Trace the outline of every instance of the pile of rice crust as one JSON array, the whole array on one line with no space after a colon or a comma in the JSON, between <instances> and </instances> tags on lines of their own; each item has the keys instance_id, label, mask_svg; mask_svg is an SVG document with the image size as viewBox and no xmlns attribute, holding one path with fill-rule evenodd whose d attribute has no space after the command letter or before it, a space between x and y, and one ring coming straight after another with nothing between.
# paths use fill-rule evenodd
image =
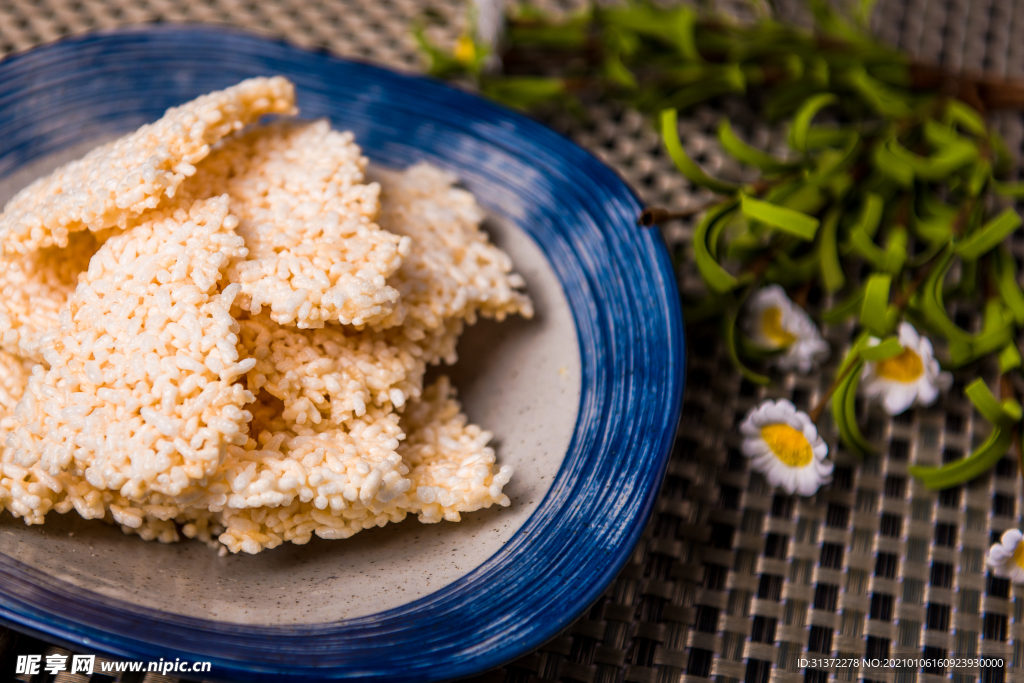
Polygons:
<instances>
[{"instance_id":1,"label":"pile of rice crust","mask_svg":"<svg viewBox=\"0 0 1024 683\"><path fill-rule=\"evenodd\" d=\"M424 387L427 366L455 362L457 337L480 316L501 320L510 313L532 317L532 306L509 259L480 228L484 214L471 194L455 186L457 178L425 163L367 178L367 161L350 133L333 131L327 123L282 119L260 126L260 117L295 115L294 86L282 77L251 79L169 110L164 117L55 171L15 195L0 217L0 430L5 439L0 465L0 506L29 524L42 524L50 511L104 520L147 540L200 539L221 553L255 553L289 542L342 538L416 514L421 522L460 521L460 513L510 503L503 490L512 468L497 466L489 432L468 422L446 377Z\"/></svg>"}]
</instances>

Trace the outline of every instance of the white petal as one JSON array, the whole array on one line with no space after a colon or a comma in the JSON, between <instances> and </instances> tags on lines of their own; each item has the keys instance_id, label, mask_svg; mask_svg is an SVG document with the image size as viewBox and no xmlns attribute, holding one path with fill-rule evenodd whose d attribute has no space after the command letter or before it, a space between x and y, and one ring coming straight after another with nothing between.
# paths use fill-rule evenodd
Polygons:
<instances>
[{"instance_id":1,"label":"white petal","mask_svg":"<svg viewBox=\"0 0 1024 683\"><path fill-rule=\"evenodd\" d=\"M923 358L934 358L934 351L933 346L929 339L925 337L921 337L918 347L919 353Z\"/></svg>"},{"instance_id":2,"label":"white petal","mask_svg":"<svg viewBox=\"0 0 1024 683\"><path fill-rule=\"evenodd\" d=\"M741 447L742 454L747 457L752 458L764 455L770 453L770 448L766 442L762 439L758 438L759 439L749 439L744 441Z\"/></svg>"},{"instance_id":3,"label":"white petal","mask_svg":"<svg viewBox=\"0 0 1024 683\"><path fill-rule=\"evenodd\" d=\"M831 461L823 460L815 463L814 465L817 470L818 476L822 483L826 483L827 481L831 481L831 476L834 470L834 465Z\"/></svg>"},{"instance_id":4,"label":"white petal","mask_svg":"<svg viewBox=\"0 0 1024 683\"><path fill-rule=\"evenodd\" d=\"M1012 554L1008 552L999 544L994 544L990 549L985 562L990 566L999 566L1005 564L1006 561Z\"/></svg>"},{"instance_id":5,"label":"white petal","mask_svg":"<svg viewBox=\"0 0 1024 683\"><path fill-rule=\"evenodd\" d=\"M771 465L767 466L760 470L765 477L769 484L775 487L784 486L786 478L786 474L785 470L778 461L774 461Z\"/></svg>"},{"instance_id":6,"label":"white petal","mask_svg":"<svg viewBox=\"0 0 1024 683\"><path fill-rule=\"evenodd\" d=\"M796 476L790 468L786 468L786 471L780 473L780 480L779 487L788 494L791 495L797 491L797 483Z\"/></svg>"},{"instance_id":7,"label":"white petal","mask_svg":"<svg viewBox=\"0 0 1024 683\"><path fill-rule=\"evenodd\" d=\"M923 379L917 383L918 390L917 401L920 405L929 406L938 398L938 388L934 385L927 381L927 379Z\"/></svg>"},{"instance_id":8,"label":"white petal","mask_svg":"<svg viewBox=\"0 0 1024 683\"><path fill-rule=\"evenodd\" d=\"M751 463L752 467L757 471L761 472L767 476L770 470L777 466L782 466L781 463L774 454L769 451L768 453L753 457Z\"/></svg>"},{"instance_id":9,"label":"white petal","mask_svg":"<svg viewBox=\"0 0 1024 683\"><path fill-rule=\"evenodd\" d=\"M915 386L902 387L890 385L886 393L883 404L887 413L894 416L902 413L912 406L917 396L917 391Z\"/></svg>"},{"instance_id":10,"label":"white petal","mask_svg":"<svg viewBox=\"0 0 1024 683\"><path fill-rule=\"evenodd\" d=\"M996 543L992 547L988 549L988 556L985 561L991 561L992 565L999 564L1006 564L1007 560L1013 556L1013 551L1008 550L1001 544Z\"/></svg>"},{"instance_id":11,"label":"white petal","mask_svg":"<svg viewBox=\"0 0 1024 683\"><path fill-rule=\"evenodd\" d=\"M740 432L747 438L760 438L760 427L755 422L753 412L753 410L740 425Z\"/></svg>"},{"instance_id":12,"label":"white petal","mask_svg":"<svg viewBox=\"0 0 1024 683\"><path fill-rule=\"evenodd\" d=\"M802 414L799 416L805 418L805 422L802 426L802 433L809 445L813 448L818 439L818 434L815 425L811 423L809 417Z\"/></svg>"},{"instance_id":13,"label":"white petal","mask_svg":"<svg viewBox=\"0 0 1024 683\"><path fill-rule=\"evenodd\" d=\"M803 496L811 496L819 490L821 484L820 480L813 471L807 471L811 468L806 468L797 474L796 491Z\"/></svg>"},{"instance_id":14,"label":"white petal","mask_svg":"<svg viewBox=\"0 0 1024 683\"><path fill-rule=\"evenodd\" d=\"M780 399L776 401L776 409L783 411L784 414L789 415L794 415L797 411L794 404L787 399Z\"/></svg>"},{"instance_id":15,"label":"white petal","mask_svg":"<svg viewBox=\"0 0 1024 683\"><path fill-rule=\"evenodd\" d=\"M911 348L917 351L920 341L920 337L915 328L909 323L904 321L900 325L898 332L898 337L902 346Z\"/></svg>"},{"instance_id":16,"label":"white petal","mask_svg":"<svg viewBox=\"0 0 1024 683\"><path fill-rule=\"evenodd\" d=\"M873 368L865 368L865 378L867 381L862 386L862 393L869 399L873 399L885 393L887 389L888 383L882 379L873 377L869 379L868 373L873 376Z\"/></svg>"}]
</instances>

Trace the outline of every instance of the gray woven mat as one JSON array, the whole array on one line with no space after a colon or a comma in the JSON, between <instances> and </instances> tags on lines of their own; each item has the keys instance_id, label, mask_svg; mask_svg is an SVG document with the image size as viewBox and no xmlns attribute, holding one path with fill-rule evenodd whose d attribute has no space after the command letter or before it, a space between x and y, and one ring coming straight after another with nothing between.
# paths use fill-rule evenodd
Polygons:
<instances>
[{"instance_id":1,"label":"gray woven mat","mask_svg":"<svg viewBox=\"0 0 1024 683\"><path fill-rule=\"evenodd\" d=\"M985 574L984 555L992 539L1018 523L1023 481L1012 457L969 487L933 495L908 478L907 465L959 458L981 439L970 404L963 397L964 375L941 406L914 410L894 420L872 412L867 430L883 452L860 463L839 450L834 483L811 500L774 495L761 476L750 472L738 449L737 423L756 402L769 396L789 398L804 409L818 401L831 367L819 377L790 377L770 391L743 382L733 371L713 335L689 339L690 366L680 433L653 519L625 568L600 600L562 634L529 655L477 678L481 681L685 682L754 683L864 679L905 683L952 678L959 683L1024 679L1024 591ZM227 23L403 69L421 67L410 32L410 20L430 13L436 18L429 31L440 42L453 40L463 23L463 6L456 0L216 0L204 3L176 0L0 0L0 54L93 29L153 20ZM881 0L873 24L883 39L923 58L966 69L1024 76L1024 0ZM589 125L556 118L550 122L617 169L650 203L682 208L703 201L670 166L652 129L638 113L595 102ZM912 669L819 671L798 668L798 659L819 653L846 657L979 656L1004 658L1006 669L924 672ZM712 131L720 112L704 108L683 124L684 143L711 171L737 173L717 151ZM9 634L0 635L0 679L8 680L16 653L44 654L47 645L23 637L14 646ZM747 136L766 144L773 136L737 104L729 118L747 121ZM1024 127L1018 115L998 119L1011 149L1020 149ZM850 332L842 327L824 329L837 359ZM664 232L672 247L688 237L689 225L671 225ZM978 325L975 311L955 311L959 324ZM1024 239L1011 244L1019 261L1024 254ZM694 273L681 273L682 287L690 287ZM148 677L146 683L178 680Z\"/></svg>"}]
</instances>

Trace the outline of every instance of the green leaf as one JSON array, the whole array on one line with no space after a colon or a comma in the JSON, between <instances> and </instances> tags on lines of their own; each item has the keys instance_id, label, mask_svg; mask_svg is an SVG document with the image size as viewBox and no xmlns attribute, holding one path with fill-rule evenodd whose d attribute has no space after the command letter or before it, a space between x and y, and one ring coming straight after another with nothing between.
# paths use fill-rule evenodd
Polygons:
<instances>
[{"instance_id":1,"label":"green leaf","mask_svg":"<svg viewBox=\"0 0 1024 683\"><path fill-rule=\"evenodd\" d=\"M870 30L870 22L872 13L877 2L877 0L858 0L857 4L856 15L857 22L866 32Z\"/></svg>"},{"instance_id":2,"label":"green leaf","mask_svg":"<svg viewBox=\"0 0 1024 683\"><path fill-rule=\"evenodd\" d=\"M802 284L813 278L820 266L817 251L811 251L800 258L794 259L784 252L777 255L774 262L765 270L765 280L771 282L778 283L788 287Z\"/></svg>"},{"instance_id":3,"label":"green leaf","mask_svg":"<svg viewBox=\"0 0 1024 683\"><path fill-rule=\"evenodd\" d=\"M673 9L670 20L667 22L669 35L673 38L673 43L684 58L693 62L701 62L702 58L697 47L694 33L696 21L696 14L691 7L683 5Z\"/></svg>"},{"instance_id":4,"label":"green leaf","mask_svg":"<svg viewBox=\"0 0 1024 683\"><path fill-rule=\"evenodd\" d=\"M842 172L834 175L828 182L827 188L832 197L838 201L842 201L850 191L854 189L856 182L851 172Z\"/></svg>"},{"instance_id":5,"label":"green leaf","mask_svg":"<svg viewBox=\"0 0 1024 683\"><path fill-rule=\"evenodd\" d=\"M737 202L729 201L709 209L694 231L693 244L695 260L698 269L708 287L714 292L723 293L733 290L740 284L739 280L720 266L711 253L708 242L708 235L717 222L721 221L736 208Z\"/></svg>"},{"instance_id":6,"label":"green leaf","mask_svg":"<svg viewBox=\"0 0 1024 683\"><path fill-rule=\"evenodd\" d=\"M852 229L849 235L848 248L861 256L871 264L875 269L895 275L901 271L907 259L907 230L901 226L895 226L890 232L885 249L878 246L869 235L869 229L872 234L876 228L881 211L881 200L875 195L869 195L859 221Z\"/></svg>"},{"instance_id":7,"label":"green leaf","mask_svg":"<svg viewBox=\"0 0 1024 683\"><path fill-rule=\"evenodd\" d=\"M769 377L755 372L746 367L741 361L737 352L736 331L737 318L741 305L737 304L730 309L722 319L722 332L728 355L735 368L748 380L757 384L767 385L771 381Z\"/></svg>"},{"instance_id":8,"label":"green leaf","mask_svg":"<svg viewBox=\"0 0 1024 683\"><path fill-rule=\"evenodd\" d=\"M948 242L945 243L939 242L937 243L931 243L928 248L907 261L908 268L917 268L929 262L947 246Z\"/></svg>"},{"instance_id":9,"label":"green leaf","mask_svg":"<svg viewBox=\"0 0 1024 683\"><path fill-rule=\"evenodd\" d=\"M819 225L819 221L813 217L786 207L755 199L745 194L741 194L741 210L748 219L759 221L779 230L806 241L813 241Z\"/></svg>"},{"instance_id":10,"label":"green leaf","mask_svg":"<svg viewBox=\"0 0 1024 683\"><path fill-rule=\"evenodd\" d=\"M434 44L428 37L423 26L419 25L414 28L413 35L421 51L425 53L430 63L428 74L440 78L444 78L459 74L468 73L469 69L465 63L457 59L453 55Z\"/></svg>"},{"instance_id":11,"label":"green leaf","mask_svg":"<svg viewBox=\"0 0 1024 683\"><path fill-rule=\"evenodd\" d=\"M890 336L883 340L878 344L874 346L865 346L860 352L860 356L867 362L877 362L897 356L903 353L904 349L897 336Z\"/></svg>"},{"instance_id":12,"label":"green leaf","mask_svg":"<svg viewBox=\"0 0 1024 683\"><path fill-rule=\"evenodd\" d=\"M866 104L883 116L897 119L909 116L913 111L912 99L904 93L890 87L869 75L861 64L851 68L846 74L846 81L861 97Z\"/></svg>"},{"instance_id":13,"label":"green leaf","mask_svg":"<svg viewBox=\"0 0 1024 683\"><path fill-rule=\"evenodd\" d=\"M661 112L661 130L664 143L669 154L679 171L689 180L696 185L707 188L719 194L732 194L739 189L737 185L718 180L709 176L688 156L683 148L678 134L677 113L676 109L667 109Z\"/></svg>"},{"instance_id":14,"label":"green leaf","mask_svg":"<svg viewBox=\"0 0 1024 683\"><path fill-rule=\"evenodd\" d=\"M717 262L719 261L718 246L723 232L730 222L730 216L726 214L722 214L721 218L714 220L708 232L706 242L708 250L713 259Z\"/></svg>"},{"instance_id":15,"label":"green leaf","mask_svg":"<svg viewBox=\"0 0 1024 683\"><path fill-rule=\"evenodd\" d=\"M824 150L819 154L816 170L808 176L808 182L819 186L827 184L838 174L849 169L857 160L860 150L860 136L855 133L850 133L842 150Z\"/></svg>"},{"instance_id":16,"label":"green leaf","mask_svg":"<svg viewBox=\"0 0 1024 683\"><path fill-rule=\"evenodd\" d=\"M860 287L849 297L822 313L821 318L823 323L833 324L838 323L860 312L864 295L864 288Z\"/></svg>"},{"instance_id":17,"label":"green leaf","mask_svg":"<svg viewBox=\"0 0 1024 683\"><path fill-rule=\"evenodd\" d=\"M840 437L845 446L856 455L863 455L875 450L863 435L856 421L856 395L864 362L860 355L860 351L864 345L864 336L855 344L840 368L840 372L846 372L846 376L837 386L832 398L832 409L833 419L840 433ZM851 363L852 367L847 372L846 368Z\"/></svg>"},{"instance_id":18,"label":"green leaf","mask_svg":"<svg viewBox=\"0 0 1024 683\"><path fill-rule=\"evenodd\" d=\"M521 6L520 11L523 20L508 22L508 42L517 46L542 47L568 50L584 48L589 36L592 19L589 12L580 12L566 21L552 22L548 16L531 12L529 6Z\"/></svg>"},{"instance_id":19,"label":"green leaf","mask_svg":"<svg viewBox=\"0 0 1024 683\"><path fill-rule=\"evenodd\" d=\"M978 281L977 273L979 260L961 260L960 276L955 285L951 288L944 291L944 295L953 298L957 297L970 299L974 296L977 289Z\"/></svg>"},{"instance_id":20,"label":"green leaf","mask_svg":"<svg viewBox=\"0 0 1024 683\"><path fill-rule=\"evenodd\" d=\"M790 132L790 146L799 151L808 152L808 132L813 118L824 108L839 101L838 97L833 94L828 93L811 97L801 106L795 115Z\"/></svg>"},{"instance_id":21,"label":"green leaf","mask_svg":"<svg viewBox=\"0 0 1024 683\"><path fill-rule=\"evenodd\" d=\"M808 151L827 148L844 147L850 143L851 138L859 139L859 135L856 132L843 128L819 127L811 126L806 133L806 146Z\"/></svg>"},{"instance_id":22,"label":"green leaf","mask_svg":"<svg viewBox=\"0 0 1024 683\"><path fill-rule=\"evenodd\" d=\"M482 83L482 92L486 96L516 109L527 110L545 102L555 100L566 94L565 82L559 78L522 76L520 77L504 77L500 79L488 79Z\"/></svg>"},{"instance_id":23,"label":"green leaf","mask_svg":"<svg viewBox=\"0 0 1024 683\"><path fill-rule=\"evenodd\" d=\"M1011 312L1015 321L1018 326L1024 325L1024 295L1018 282L1015 259L1006 248L1002 247L998 250L994 263L994 276L997 288L1004 303Z\"/></svg>"},{"instance_id":24,"label":"green leaf","mask_svg":"<svg viewBox=\"0 0 1024 683\"><path fill-rule=\"evenodd\" d=\"M985 137L987 134L987 127L984 120L978 112L966 104L956 99L950 98L946 104L946 116L949 121L962 129L979 137Z\"/></svg>"},{"instance_id":25,"label":"green leaf","mask_svg":"<svg viewBox=\"0 0 1024 683\"><path fill-rule=\"evenodd\" d=\"M964 139L954 131L950 125L941 124L933 119L929 118L924 121L923 129L925 140L934 147L957 144L961 143Z\"/></svg>"},{"instance_id":26,"label":"green leaf","mask_svg":"<svg viewBox=\"0 0 1024 683\"><path fill-rule=\"evenodd\" d=\"M894 156L904 162L912 171L915 176L925 180L938 181L943 180L951 174L976 160L978 156L978 149L976 145L965 141L949 144L940 148L936 154L928 157L923 157L913 153L902 146L895 137L888 141L887 146Z\"/></svg>"},{"instance_id":27,"label":"green leaf","mask_svg":"<svg viewBox=\"0 0 1024 683\"><path fill-rule=\"evenodd\" d=\"M744 89L744 83L724 76L719 76L679 89L663 100L660 106L669 106L678 110L684 110L718 96L734 93L742 93ZM742 77L741 71L734 72Z\"/></svg>"},{"instance_id":28,"label":"green leaf","mask_svg":"<svg viewBox=\"0 0 1024 683\"><path fill-rule=\"evenodd\" d=\"M874 273L870 276L866 284L864 297L861 308L860 321L863 326L877 336L881 337L890 331L891 316L889 312L889 296L892 279L891 275Z\"/></svg>"},{"instance_id":29,"label":"green leaf","mask_svg":"<svg viewBox=\"0 0 1024 683\"><path fill-rule=\"evenodd\" d=\"M956 368L983 357L996 352L1012 341L1013 327L1013 318L1004 311L1001 300L997 298L991 298L986 302L983 328L981 332L966 341L954 340L950 342L951 367Z\"/></svg>"},{"instance_id":30,"label":"green leaf","mask_svg":"<svg viewBox=\"0 0 1024 683\"><path fill-rule=\"evenodd\" d=\"M1021 367L1022 360L1020 352L1016 345L1011 342L1005 346L998 356L1001 374L1005 374L1013 370Z\"/></svg>"},{"instance_id":31,"label":"green leaf","mask_svg":"<svg viewBox=\"0 0 1024 683\"><path fill-rule=\"evenodd\" d=\"M908 239L906 229L901 226L895 226L890 232L886 245L885 254L881 268L885 272L895 275L902 270L907 258L907 247Z\"/></svg>"},{"instance_id":32,"label":"green leaf","mask_svg":"<svg viewBox=\"0 0 1024 683\"><path fill-rule=\"evenodd\" d=\"M921 481L929 490L942 490L968 482L982 475L993 467L1009 449L1012 443L1012 430L996 427L985 442L973 453L966 458L938 467L915 465L908 468L910 474Z\"/></svg>"},{"instance_id":33,"label":"green leaf","mask_svg":"<svg viewBox=\"0 0 1024 683\"><path fill-rule=\"evenodd\" d=\"M989 142L992 154L992 162L993 172L1000 175L1003 175L1010 172L1015 163L1014 159L1001 135L995 131L990 131L989 136Z\"/></svg>"},{"instance_id":34,"label":"green leaf","mask_svg":"<svg viewBox=\"0 0 1024 683\"><path fill-rule=\"evenodd\" d=\"M661 41L674 47L681 57L690 62L701 62L702 58L698 50L694 33L696 14L693 8L685 5L675 7L667 11L648 4L630 3L623 6L604 8L599 12L606 25L635 32Z\"/></svg>"},{"instance_id":35,"label":"green leaf","mask_svg":"<svg viewBox=\"0 0 1024 683\"><path fill-rule=\"evenodd\" d=\"M852 230L849 236L849 248L870 263L875 269L881 269L885 261L886 252L873 241L864 231L858 230Z\"/></svg>"},{"instance_id":36,"label":"green leaf","mask_svg":"<svg viewBox=\"0 0 1024 683\"><path fill-rule=\"evenodd\" d=\"M970 334L953 323L944 307L942 287L947 273L953 262L953 256L952 249L946 247L919 290L921 311L927 323L951 341L969 341Z\"/></svg>"},{"instance_id":37,"label":"green leaf","mask_svg":"<svg viewBox=\"0 0 1024 683\"><path fill-rule=\"evenodd\" d=\"M997 297L989 297L985 303L985 310L983 316L983 325L981 334L991 333L1006 328L1013 328L1013 317L1003 305L1001 300Z\"/></svg>"},{"instance_id":38,"label":"green leaf","mask_svg":"<svg viewBox=\"0 0 1024 683\"><path fill-rule=\"evenodd\" d=\"M777 121L795 111L809 98L817 94L821 93L822 87L804 78L791 83L780 85L768 90L764 111L766 118L771 121Z\"/></svg>"},{"instance_id":39,"label":"green leaf","mask_svg":"<svg viewBox=\"0 0 1024 683\"><path fill-rule=\"evenodd\" d=\"M770 155L745 143L733 131L728 120L723 118L718 129L718 137L723 149L737 159L742 162L768 172L773 172L789 170L798 167L797 164L782 162Z\"/></svg>"},{"instance_id":40,"label":"green leaf","mask_svg":"<svg viewBox=\"0 0 1024 683\"><path fill-rule=\"evenodd\" d=\"M992 185L994 192L1001 195L1019 199L1024 198L1024 182L1016 182L1006 183L998 181L994 181Z\"/></svg>"},{"instance_id":41,"label":"green leaf","mask_svg":"<svg viewBox=\"0 0 1024 683\"><path fill-rule=\"evenodd\" d=\"M901 186L909 188L913 184L914 176L914 170L905 160L894 154L887 144L877 142L872 150L871 160L873 165L878 172L894 181Z\"/></svg>"},{"instance_id":42,"label":"green leaf","mask_svg":"<svg viewBox=\"0 0 1024 683\"><path fill-rule=\"evenodd\" d=\"M603 68L605 78L619 86L628 89L635 89L639 86L633 73L624 64L621 57L622 51L620 47L616 46L614 47L610 46L607 50Z\"/></svg>"},{"instance_id":43,"label":"green leaf","mask_svg":"<svg viewBox=\"0 0 1024 683\"><path fill-rule=\"evenodd\" d=\"M978 197L988 182L992 175L992 164L986 159L979 159L970 169L970 173L967 182L967 193L969 197Z\"/></svg>"},{"instance_id":44,"label":"green leaf","mask_svg":"<svg viewBox=\"0 0 1024 683\"><path fill-rule=\"evenodd\" d=\"M837 235L840 213L838 208L834 208L826 215L822 228L819 249L819 261L823 286L827 292L832 293L842 288L845 283L845 276L839 259L837 243Z\"/></svg>"},{"instance_id":45,"label":"green leaf","mask_svg":"<svg viewBox=\"0 0 1024 683\"><path fill-rule=\"evenodd\" d=\"M1014 401L1005 401L1001 403L992 393L983 379L979 378L968 385L964 392L984 418L997 426L1008 427L1021 419L1021 407Z\"/></svg>"},{"instance_id":46,"label":"green leaf","mask_svg":"<svg viewBox=\"0 0 1024 683\"><path fill-rule=\"evenodd\" d=\"M805 214L815 214L828 202L828 198L817 185L810 184L804 184L778 201L774 201L768 196L765 200Z\"/></svg>"},{"instance_id":47,"label":"green leaf","mask_svg":"<svg viewBox=\"0 0 1024 683\"><path fill-rule=\"evenodd\" d=\"M757 257L761 252L764 245L762 237L748 230L730 239L727 244L726 258L739 261L746 261Z\"/></svg>"},{"instance_id":48,"label":"green leaf","mask_svg":"<svg viewBox=\"0 0 1024 683\"><path fill-rule=\"evenodd\" d=\"M922 203L927 212L923 216L914 211L913 229L915 234L934 246L947 244L952 238L952 228L957 216L957 210L936 201L926 200Z\"/></svg>"},{"instance_id":49,"label":"green leaf","mask_svg":"<svg viewBox=\"0 0 1024 683\"><path fill-rule=\"evenodd\" d=\"M880 195L871 192L865 194L863 206L855 224L851 229L855 231L863 231L869 238L873 238L877 231L882 215L884 207L884 201Z\"/></svg>"},{"instance_id":50,"label":"green leaf","mask_svg":"<svg viewBox=\"0 0 1024 683\"><path fill-rule=\"evenodd\" d=\"M1012 209L1006 209L1004 212L986 222L981 228L966 238L954 244L954 252L967 261L978 258L998 245L1021 225L1022 221L1018 213Z\"/></svg>"}]
</instances>

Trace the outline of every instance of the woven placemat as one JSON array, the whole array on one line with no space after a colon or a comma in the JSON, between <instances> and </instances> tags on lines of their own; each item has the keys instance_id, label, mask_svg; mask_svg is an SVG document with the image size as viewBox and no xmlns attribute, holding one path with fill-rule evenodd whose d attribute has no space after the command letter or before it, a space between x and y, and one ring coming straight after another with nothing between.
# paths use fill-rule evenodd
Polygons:
<instances>
[{"instance_id":1,"label":"woven placemat","mask_svg":"<svg viewBox=\"0 0 1024 683\"><path fill-rule=\"evenodd\" d=\"M474 680L490 682L562 682L723 683L820 683L828 679L898 682L1024 680L1024 590L987 574L983 562L987 546L1006 529L1018 526L1023 479L1009 455L991 473L964 487L934 495L908 477L908 465L958 459L985 436L962 392L970 371L958 375L953 389L938 407L912 410L894 420L872 411L867 430L882 452L861 462L839 449L833 483L810 500L775 494L740 454L737 425L750 408L765 397L788 398L804 410L818 400L851 332L842 326L822 330L833 346L833 363L818 377L790 377L768 390L740 380L713 334L689 338L689 372L679 435L654 515L624 570L595 605L563 633L534 652ZM434 40L450 43L464 24L464 6L456 0L214 0L203 3L180 0L6 0L0 3L0 55L89 30L150 21L228 23L405 70L422 68L409 27L414 19L426 17ZM1024 76L1024 0L881 0L872 26L883 39L920 57L967 70ZM594 101L588 123L554 116L547 121L617 169L648 203L683 208L705 201L671 166L652 127L637 112ZM827 655L846 657L1003 657L1005 668L923 672L919 669L800 669L799 658ZM680 129L686 146L709 170L727 175L740 172L717 151L713 130L723 110L703 108L690 115ZM65 653L28 637L0 632L0 680L10 680L15 655ZM752 141L767 144L774 135L736 101L721 105ZM1019 115L1001 115L997 122L1011 149L1020 150L1024 126ZM674 223L663 230L671 249L684 243L692 226ZM969 329L980 324L975 310L954 310L956 321ZM179 681L151 675L121 678L125 683ZM1024 248L1020 233L1010 247L1020 263ZM684 290L696 283L694 272L679 273ZM835 435L827 425L823 431L834 447ZM56 679L86 683L85 676Z\"/></svg>"}]
</instances>

